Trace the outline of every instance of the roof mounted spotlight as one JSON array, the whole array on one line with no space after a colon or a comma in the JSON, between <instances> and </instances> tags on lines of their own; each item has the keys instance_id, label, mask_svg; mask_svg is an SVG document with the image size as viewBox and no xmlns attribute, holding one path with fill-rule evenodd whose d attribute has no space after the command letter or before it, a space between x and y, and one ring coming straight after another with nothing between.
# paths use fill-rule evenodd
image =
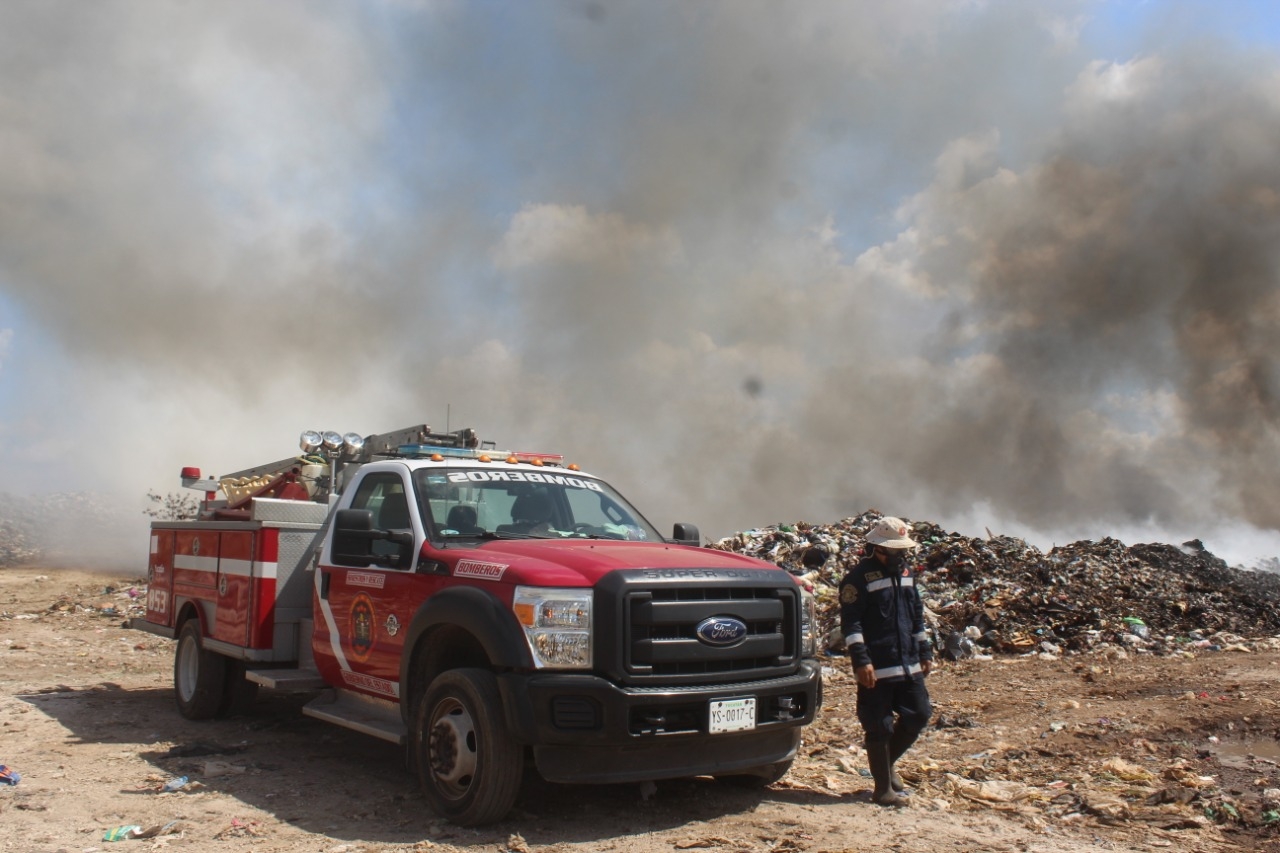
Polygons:
<instances>
[{"instance_id":1,"label":"roof mounted spotlight","mask_svg":"<svg viewBox=\"0 0 1280 853\"><path fill-rule=\"evenodd\" d=\"M304 454L309 454L313 453L321 447L322 442L322 438L319 432L312 430L308 430L301 433L299 444Z\"/></svg>"},{"instance_id":2,"label":"roof mounted spotlight","mask_svg":"<svg viewBox=\"0 0 1280 853\"><path fill-rule=\"evenodd\" d=\"M339 450L343 445L343 438L341 434L335 431L325 431L321 436L323 444L326 450L333 451Z\"/></svg>"},{"instance_id":3,"label":"roof mounted spotlight","mask_svg":"<svg viewBox=\"0 0 1280 853\"><path fill-rule=\"evenodd\" d=\"M342 436L344 453L347 457L352 458L359 456L364 446L364 438L358 434L353 432L349 432Z\"/></svg>"}]
</instances>

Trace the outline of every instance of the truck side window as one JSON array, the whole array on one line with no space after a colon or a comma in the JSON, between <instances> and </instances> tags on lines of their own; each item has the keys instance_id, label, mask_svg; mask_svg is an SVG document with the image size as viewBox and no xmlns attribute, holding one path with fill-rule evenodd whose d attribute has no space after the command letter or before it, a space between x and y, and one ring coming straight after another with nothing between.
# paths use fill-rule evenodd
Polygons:
<instances>
[{"instance_id":1,"label":"truck side window","mask_svg":"<svg viewBox=\"0 0 1280 853\"><path fill-rule=\"evenodd\" d=\"M378 473L369 475L362 480L350 505L354 509L368 509L372 514L374 528L384 530L412 530L410 511L403 482L398 475L391 473ZM387 556L401 553L401 545L385 540L375 540L372 544L372 551L375 556Z\"/></svg>"}]
</instances>

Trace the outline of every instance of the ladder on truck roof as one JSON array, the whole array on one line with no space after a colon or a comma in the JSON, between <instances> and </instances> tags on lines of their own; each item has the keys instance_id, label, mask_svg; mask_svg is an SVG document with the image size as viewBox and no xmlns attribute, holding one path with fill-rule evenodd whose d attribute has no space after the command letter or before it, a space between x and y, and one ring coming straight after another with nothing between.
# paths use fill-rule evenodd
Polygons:
<instances>
[{"instance_id":1,"label":"ladder on truck roof","mask_svg":"<svg viewBox=\"0 0 1280 853\"><path fill-rule=\"evenodd\" d=\"M336 433L323 434L312 432L303 432L302 445L304 457L294 456L245 469L210 480L200 480L198 468L183 469L183 486L207 493L199 514L226 519L243 519L249 511L247 507L253 499L267 496L324 503L340 491L345 480L338 475L350 466L359 466L379 458L393 458L401 455L400 448L406 445L424 445L455 448L476 448L481 444L473 428L466 428L444 433L433 433L429 425L416 425L396 430L362 437L353 433L343 437ZM313 486L309 488L298 485L307 464L328 467L328 476L312 478ZM213 494L219 487L227 494L227 502L214 502Z\"/></svg>"},{"instance_id":2,"label":"ladder on truck roof","mask_svg":"<svg viewBox=\"0 0 1280 853\"><path fill-rule=\"evenodd\" d=\"M343 464L363 464L378 458L388 458L399 456L399 446L413 444L427 444L448 447L474 448L479 446L479 440L473 428L467 428L441 434L433 433L429 425L419 425L364 437L362 447L358 453L350 455L338 455L338 461ZM223 478L252 478L279 473L297 464L299 458L295 455L284 459L224 475Z\"/></svg>"}]
</instances>

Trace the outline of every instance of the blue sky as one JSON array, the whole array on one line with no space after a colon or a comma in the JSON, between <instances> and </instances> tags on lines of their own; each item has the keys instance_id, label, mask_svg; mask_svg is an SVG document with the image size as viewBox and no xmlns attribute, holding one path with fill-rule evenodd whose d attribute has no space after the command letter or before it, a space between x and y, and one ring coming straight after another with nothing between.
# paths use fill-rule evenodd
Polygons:
<instances>
[{"instance_id":1,"label":"blue sky","mask_svg":"<svg viewBox=\"0 0 1280 853\"><path fill-rule=\"evenodd\" d=\"M693 520L711 537L785 520L833 521L871 507L976 533L987 527L1047 544L1088 537L1205 541L1233 559L1279 552L1280 382L1273 353L1280 198L1279 16L1267 3L945 2L384 2L42 4L0 7L0 433L11 450L0 465L0 489L15 493L92 490L139 514L146 490L174 490L182 465L224 473L290 454L301 429L373 432L418 423L469 425L501 443L565 453L610 479L662 525Z\"/></svg>"}]
</instances>

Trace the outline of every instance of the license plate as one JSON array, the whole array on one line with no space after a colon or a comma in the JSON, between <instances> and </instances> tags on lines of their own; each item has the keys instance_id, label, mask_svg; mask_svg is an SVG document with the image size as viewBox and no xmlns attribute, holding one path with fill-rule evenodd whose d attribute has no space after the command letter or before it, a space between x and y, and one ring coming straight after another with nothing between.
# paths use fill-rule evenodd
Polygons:
<instances>
[{"instance_id":1,"label":"license plate","mask_svg":"<svg viewBox=\"0 0 1280 853\"><path fill-rule=\"evenodd\" d=\"M744 697L734 699L709 701L709 732L713 734L754 729L756 720L756 697Z\"/></svg>"}]
</instances>

